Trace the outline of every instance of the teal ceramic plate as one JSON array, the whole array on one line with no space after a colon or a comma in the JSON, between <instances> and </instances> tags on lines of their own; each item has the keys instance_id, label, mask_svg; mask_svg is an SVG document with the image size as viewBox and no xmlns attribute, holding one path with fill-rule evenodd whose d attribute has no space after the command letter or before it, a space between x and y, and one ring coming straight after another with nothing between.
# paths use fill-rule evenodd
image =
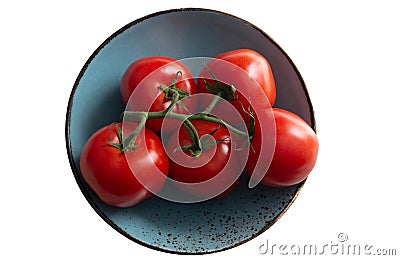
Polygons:
<instances>
[{"instance_id":1,"label":"teal ceramic plate","mask_svg":"<svg viewBox=\"0 0 400 260\"><path fill-rule=\"evenodd\" d=\"M142 57L156 55L168 56L178 59L193 57L213 57L223 52L235 49L246 48L256 50L269 60L275 77L277 92L276 106L295 112L308 122L315 129L315 125L312 106L303 81L297 69L286 53L266 34L255 26L237 17L216 11L201 9L179 9L164 11L146 16L123 27L108 38L97 48L84 65L73 87L67 111L66 130L67 151L73 173L81 191L95 211L113 228L131 240L157 250L182 254L195 254L215 252L231 248L250 240L265 231L279 219L294 201L304 183L285 188L272 188L259 185L252 190L247 187L248 179L243 175L238 188L227 197L193 204L174 203L154 196L138 205L125 209L110 207L101 202L82 179L79 167L80 154L84 144L91 134L103 126L119 120L120 113L124 108L119 91L119 80L129 64Z\"/></svg>"}]
</instances>

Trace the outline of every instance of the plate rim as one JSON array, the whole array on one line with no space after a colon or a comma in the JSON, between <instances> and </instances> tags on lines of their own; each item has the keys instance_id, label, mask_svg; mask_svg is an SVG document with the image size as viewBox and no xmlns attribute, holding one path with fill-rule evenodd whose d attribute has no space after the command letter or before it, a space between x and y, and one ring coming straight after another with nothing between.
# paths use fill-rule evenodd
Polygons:
<instances>
[{"instance_id":1,"label":"plate rim","mask_svg":"<svg viewBox=\"0 0 400 260\"><path fill-rule=\"evenodd\" d=\"M222 248L217 248L213 250L193 252L191 251L178 251L165 249L140 240L130 235L122 229L103 213L91 197L83 181L78 175L79 170L77 165L75 165L70 136L70 128L72 108L75 94L81 80L90 64L103 48L109 44L112 40L125 31L139 23L151 18L171 13L186 12L206 12L226 16L230 18L235 19L243 23L261 33L263 37L267 38L285 57L293 69L299 80L306 98L307 103L310 110L311 128L316 132L316 125L314 111L306 85L300 73L292 60L284 50L267 34L262 30L248 21L236 16L222 11L204 8L176 8L155 12L142 17L130 22L113 33L105 40L96 49L89 57L80 71L74 83L68 102L66 114L65 133L66 147L69 163L75 179L82 193L87 201L99 216L109 225L121 234L136 243L151 249L168 253L184 255L198 255L215 253L227 250L241 245L253 239L266 231L282 217L294 202L297 198L307 179L300 182L291 200L276 217L256 233L249 237L238 242Z\"/></svg>"}]
</instances>

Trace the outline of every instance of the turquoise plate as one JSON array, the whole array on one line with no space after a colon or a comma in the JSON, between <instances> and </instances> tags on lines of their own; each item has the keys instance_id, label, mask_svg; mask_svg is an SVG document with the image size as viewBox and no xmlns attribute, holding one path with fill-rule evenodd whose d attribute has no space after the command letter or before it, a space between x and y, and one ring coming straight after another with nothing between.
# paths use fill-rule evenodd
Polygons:
<instances>
[{"instance_id":1,"label":"turquoise plate","mask_svg":"<svg viewBox=\"0 0 400 260\"><path fill-rule=\"evenodd\" d=\"M285 188L272 188L259 185L253 189L247 188L248 178L243 175L238 188L227 197L193 204L183 204L164 200L155 196L135 206L124 209L107 206L99 200L83 180L79 168L79 158L84 144L91 134L103 126L119 120L120 113L125 109L119 91L119 81L128 65L141 57L157 55L168 56L178 59L193 57L213 57L223 52L235 49L246 48L256 50L269 60L274 74L277 88L277 98L275 106L287 109L299 115L315 129L315 123L312 106L303 81L297 69L286 53L267 35L257 27L237 17L216 11L203 9L178 9L165 11L149 15L128 24L110 36L97 48L84 65L73 87L68 106L66 124L66 140L68 156L74 176L84 196L96 212L113 228L131 240L154 249L178 254L198 254L215 252L228 249L246 242L262 233L277 221L294 201L304 183Z\"/></svg>"}]
</instances>

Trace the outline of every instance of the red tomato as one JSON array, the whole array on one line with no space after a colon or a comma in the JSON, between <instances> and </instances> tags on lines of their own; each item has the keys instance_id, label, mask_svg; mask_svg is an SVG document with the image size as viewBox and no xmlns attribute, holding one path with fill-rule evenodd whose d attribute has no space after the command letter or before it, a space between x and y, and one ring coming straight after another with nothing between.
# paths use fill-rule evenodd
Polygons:
<instances>
[{"instance_id":1,"label":"red tomato","mask_svg":"<svg viewBox=\"0 0 400 260\"><path fill-rule=\"evenodd\" d=\"M238 183L238 178L242 171L239 167L237 152L231 148L232 139L227 129L215 123L193 120L192 123L203 141L215 141L220 140L209 149L205 148L198 157L191 156L190 152L179 150L179 147L190 145L192 144L191 138L183 127L172 136L167 146L167 150L170 156L170 168L169 177L174 180L180 182L176 184L178 188L191 194L203 198L220 197L226 195L235 188ZM209 134L214 131L211 139ZM211 180L211 182L205 182Z\"/></svg>"},{"instance_id":2,"label":"red tomato","mask_svg":"<svg viewBox=\"0 0 400 260\"><path fill-rule=\"evenodd\" d=\"M154 56L142 58L134 62L128 67L121 80L120 87L120 91L124 102L127 106L127 111L144 111L157 112L165 110L172 102L161 86L168 87L173 83L175 77L177 81L175 87L191 95L197 93L197 88L190 72L185 65L169 57ZM193 102L185 102L186 109L178 104L174 107L173 112L187 114L187 110L191 111L195 111L197 107L197 103ZM147 121L147 126L160 134L163 119L152 119ZM167 132L173 131L169 129L163 129ZM136 94L130 100L132 93Z\"/></svg>"},{"instance_id":3,"label":"red tomato","mask_svg":"<svg viewBox=\"0 0 400 260\"><path fill-rule=\"evenodd\" d=\"M200 72L198 81L197 82L199 93L210 93L206 86L206 82L210 85L215 87L216 84L210 75L210 71L215 75L216 79L229 85L233 85L236 89L237 100L232 102L236 109L240 112L245 123L249 123L249 117L247 113L243 111L243 108L248 110L251 102L252 107L256 103L265 103L269 101L269 104L263 104L263 106L268 108L273 106L276 96L275 82L270 65L266 58L257 52L249 49L240 49L223 53L217 56L209 62L205 68ZM258 91L251 86L255 84L262 91ZM235 125L238 122L230 122ZM263 95L267 96L267 101ZM251 96L247 93L254 94ZM250 104L248 100L250 98Z\"/></svg>"},{"instance_id":4,"label":"red tomato","mask_svg":"<svg viewBox=\"0 0 400 260\"><path fill-rule=\"evenodd\" d=\"M309 174L315 165L319 146L317 136L311 127L301 118L295 114L285 110L277 108L272 109L276 125L276 140L275 149L270 166L261 183L269 186L280 187L290 186L298 183L304 180ZM259 158L258 154L262 145L269 145L268 142L260 142L260 129L256 127L256 132L252 141L254 152L250 150L248 160L244 171L251 176Z\"/></svg>"},{"instance_id":5,"label":"red tomato","mask_svg":"<svg viewBox=\"0 0 400 260\"><path fill-rule=\"evenodd\" d=\"M153 191L160 190L166 180L169 168L169 162L161 141L156 134L150 130L145 128L138 136L135 143L139 146L130 151L124 152L117 148L109 144L109 142L120 144L116 124L103 127L90 137L84 146L80 159L80 168L82 176L87 183L103 202L109 205L119 207L128 207L136 204L152 195L147 188ZM122 127L122 131L126 137L136 128L137 123L124 123L123 128L119 122L118 126ZM133 172L130 166L132 164L136 164ZM140 176L140 182L137 180Z\"/></svg>"}]
</instances>

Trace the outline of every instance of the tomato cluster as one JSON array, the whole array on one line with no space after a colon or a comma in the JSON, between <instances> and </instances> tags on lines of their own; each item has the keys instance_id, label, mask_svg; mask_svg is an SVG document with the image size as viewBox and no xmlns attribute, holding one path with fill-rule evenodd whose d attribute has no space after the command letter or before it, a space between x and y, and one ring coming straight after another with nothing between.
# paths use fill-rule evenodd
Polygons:
<instances>
[{"instance_id":1,"label":"tomato cluster","mask_svg":"<svg viewBox=\"0 0 400 260\"><path fill-rule=\"evenodd\" d=\"M276 96L276 87L271 67L266 58L254 50L240 49L224 53L207 62L195 80L188 68L181 62L168 57L155 56L142 58L132 63L123 74L120 85L122 99L126 106L123 122L117 122L100 129L90 137L84 146L80 159L80 169L83 178L102 201L109 205L119 207L129 207L142 201L163 189L170 178L177 190L197 197L208 198L225 196L237 186L239 176L243 171L251 177L258 165L267 160L261 151L265 149L273 151L270 155L268 167L263 170L260 182L264 185L279 187L294 185L304 180L315 166L318 150L318 142L315 132L303 119L289 111L274 107ZM266 131L263 118L272 118L274 131ZM226 108L226 103L237 112L238 117L231 116L230 110ZM214 115L222 115L221 119Z\"/></svg>"}]
</instances>

